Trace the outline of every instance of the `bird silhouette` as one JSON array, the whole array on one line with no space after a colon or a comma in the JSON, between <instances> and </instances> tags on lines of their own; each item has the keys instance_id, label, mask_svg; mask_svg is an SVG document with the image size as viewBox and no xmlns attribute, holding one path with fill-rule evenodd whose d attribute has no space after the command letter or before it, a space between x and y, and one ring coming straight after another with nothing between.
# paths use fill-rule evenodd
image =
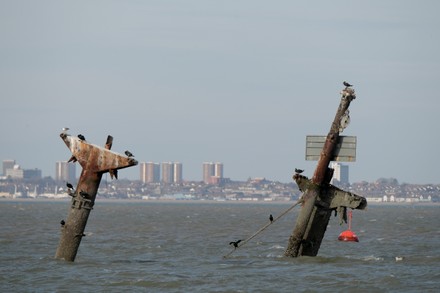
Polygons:
<instances>
[{"instance_id":1,"label":"bird silhouette","mask_svg":"<svg viewBox=\"0 0 440 293\"><path fill-rule=\"evenodd\" d=\"M133 157L133 155L130 151L126 150L125 153L127 156L128 157Z\"/></svg>"},{"instance_id":2,"label":"bird silhouette","mask_svg":"<svg viewBox=\"0 0 440 293\"><path fill-rule=\"evenodd\" d=\"M63 220L61 220L60 223L62 227L65 225L65 221Z\"/></svg>"},{"instance_id":3,"label":"bird silhouette","mask_svg":"<svg viewBox=\"0 0 440 293\"><path fill-rule=\"evenodd\" d=\"M270 222L273 222L274 219L271 213L269 217Z\"/></svg>"},{"instance_id":4,"label":"bird silhouette","mask_svg":"<svg viewBox=\"0 0 440 293\"><path fill-rule=\"evenodd\" d=\"M85 139L85 137L81 134L79 134L78 137L81 141L84 141Z\"/></svg>"},{"instance_id":5,"label":"bird silhouette","mask_svg":"<svg viewBox=\"0 0 440 293\"><path fill-rule=\"evenodd\" d=\"M240 240L235 241L231 241L229 244L229 245L233 245L235 249L239 246L237 245L243 240L238 239Z\"/></svg>"},{"instance_id":6,"label":"bird silhouette","mask_svg":"<svg viewBox=\"0 0 440 293\"><path fill-rule=\"evenodd\" d=\"M295 168L295 172L298 174L300 174L304 172L304 170Z\"/></svg>"},{"instance_id":7,"label":"bird silhouette","mask_svg":"<svg viewBox=\"0 0 440 293\"><path fill-rule=\"evenodd\" d=\"M112 178L118 179L118 170L116 169L110 169L109 171L111 179L114 179Z\"/></svg>"},{"instance_id":8,"label":"bird silhouette","mask_svg":"<svg viewBox=\"0 0 440 293\"><path fill-rule=\"evenodd\" d=\"M67 182L66 185L68 188L73 189L73 185L71 183Z\"/></svg>"},{"instance_id":9,"label":"bird silhouette","mask_svg":"<svg viewBox=\"0 0 440 293\"><path fill-rule=\"evenodd\" d=\"M343 83L344 86L348 87L352 87L352 85L345 81Z\"/></svg>"}]
</instances>

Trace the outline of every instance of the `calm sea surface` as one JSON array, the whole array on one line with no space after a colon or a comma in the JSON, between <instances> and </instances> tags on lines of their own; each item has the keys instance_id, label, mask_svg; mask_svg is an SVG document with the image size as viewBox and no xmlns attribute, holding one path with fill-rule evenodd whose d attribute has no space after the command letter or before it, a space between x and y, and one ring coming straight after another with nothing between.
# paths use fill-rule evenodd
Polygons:
<instances>
[{"instance_id":1,"label":"calm sea surface","mask_svg":"<svg viewBox=\"0 0 440 293\"><path fill-rule=\"evenodd\" d=\"M98 199L88 221L86 234L81 243L76 260L72 263L54 259L60 235L60 219L66 219L69 205L68 201L0 201L0 292L210 292L440 292L440 205L370 205L366 211L353 211L352 230L359 236L360 243L339 242L336 237L348 226L340 226L337 218L332 218L317 257L285 258L283 254L300 208L296 208L227 258L222 257L231 251L229 241L247 238L267 223L268 214L279 215L292 204L175 202L171 203L145 202L102 201ZM396 262L396 257L404 258Z\"/></svg>"}]
</instances>

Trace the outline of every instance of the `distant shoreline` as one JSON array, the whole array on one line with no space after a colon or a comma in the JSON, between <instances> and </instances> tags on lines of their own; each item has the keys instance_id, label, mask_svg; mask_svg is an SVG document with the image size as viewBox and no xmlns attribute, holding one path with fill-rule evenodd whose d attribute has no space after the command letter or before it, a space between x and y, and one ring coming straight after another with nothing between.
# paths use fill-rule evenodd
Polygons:
<instances>
[{"instance_id":1,"label":"distant shoreline","mask_svg":"<svg viewBox=\"0 0 440 293\"><path fill-rule=\"evenodd\" d=\"M296 203L296 201L241 201L226 200L222 201L216 200L198 200L192 199L188 200L162 199L150 199L146 200L142 199L117 199L99 198L95 200L99 205L99 202L108 203L167 203L190 204L202 203L213 204L265 204L288 205L292 205ZM440 202L368 202L368 206L440 206ZM69 202L71 198L62 198L58 199L50 198L5 198L0 198L0 202Z\"/></svg>"}]
</instances>

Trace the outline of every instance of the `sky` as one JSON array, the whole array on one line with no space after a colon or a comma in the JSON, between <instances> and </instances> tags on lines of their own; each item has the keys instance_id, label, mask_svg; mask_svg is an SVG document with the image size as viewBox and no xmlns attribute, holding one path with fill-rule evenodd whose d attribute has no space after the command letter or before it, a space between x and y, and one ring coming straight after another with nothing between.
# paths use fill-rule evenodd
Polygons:
<instances>
[{"instance_id":1,"label":"sky","mask_svg":"<svg viewBox=\"0 0 440 293\"><path fill-rule=\"evenodd\" d=\"M327 135L339 104L343 80L353 83L357 98L350 105L351 122L341 135L357 136L357 160L349 164L350 182L375 181L380 178L396 178L399 183L422 184L439 184L440 104L437 87L440 83L440 1L375 0L369 1L261 1L257 0L119 1L64 1L0 0L0 160L13 159L24 169L41 169L44 176L55 176L55 162L70 159L69 151L59 136L62 127L69 127L72 135L83 134L89 142L103 146L108 134L114 137L112 150L121 153L129 149L139 162L177 161L183 163L183 179L202 180L202 163L208 161L223 162L224 176L236 180L260 177L282 182L291 182L294 168L303 168L306 176L312 177L317 161L305 161L305 141L307 135ZM120 178L139 179L139 166L119 171Z\"/></svg>"}]
</instances>

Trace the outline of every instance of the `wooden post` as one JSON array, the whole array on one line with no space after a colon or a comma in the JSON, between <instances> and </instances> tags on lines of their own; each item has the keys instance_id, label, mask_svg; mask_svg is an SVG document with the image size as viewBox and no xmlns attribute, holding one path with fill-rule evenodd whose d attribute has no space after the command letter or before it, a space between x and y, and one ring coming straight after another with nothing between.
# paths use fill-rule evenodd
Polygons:
<instances>
[{"instance_id":1,"label":"wooden post","mask_svg":"<svg viewBox=\"0 0 440 293\"><path fill-rule=\"evenodd\" d=\"M129 167L137 164L136 160L110 151L112 143L112 136L108 137L105 148L100 147L89 143L84 140L62 133L61 137L72 153L73 161L78 161L83 168L75 191L71 193L72 199L67 219L61 229L61 238L56 253L55 258L74 262L81 240L85 236L84 232L90 212L93 208L97 193L103 173L108 172L115 172L119 169Z\"/></svg>"},{"instance_id":2,"label":"wooden post","mask_svg":"<svg viewBox=\"0 0 440 293\"><path fill-rule=\"evenodd\" d=\"M351 102L355 97L354 90L350 88L346 88L341 92L342 97L334 119L322 150L320 156L318 163L311 181L307 186L302 197L303 201L303 205L297 218L297 222L289 239L288 246L285 252L285 256L295 257L303 255L316 256L329 221L331 210L319 208L315 205L317 198L325 196L327 186L332 177L332 170L328 166L333 157L336 146L338 140L343 118L347 111ZM299 175L295 174L294 179Z\"/></svg>"}]
</instances>

